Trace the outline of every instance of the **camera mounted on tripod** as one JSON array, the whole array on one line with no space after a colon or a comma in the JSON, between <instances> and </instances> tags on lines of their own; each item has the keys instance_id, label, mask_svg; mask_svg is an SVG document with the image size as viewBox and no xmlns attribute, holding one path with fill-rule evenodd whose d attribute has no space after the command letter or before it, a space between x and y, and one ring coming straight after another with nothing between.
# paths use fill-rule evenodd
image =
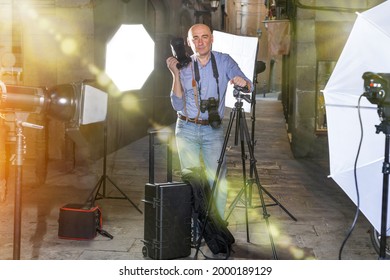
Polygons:
<instances>
[{"instance_id":1,"label":"camera mounted on tripod","mask_svg":"<svg viewBox=\"0 0 390 280\"><path fill-rule=\"evenodd\" d=\"M247 93L250 93L248 86L243 87L236 85L235 84L233 92L233 96L237 99L243 99L249 103L251 103L251 100Z\"/></svg>"}]
</instances>

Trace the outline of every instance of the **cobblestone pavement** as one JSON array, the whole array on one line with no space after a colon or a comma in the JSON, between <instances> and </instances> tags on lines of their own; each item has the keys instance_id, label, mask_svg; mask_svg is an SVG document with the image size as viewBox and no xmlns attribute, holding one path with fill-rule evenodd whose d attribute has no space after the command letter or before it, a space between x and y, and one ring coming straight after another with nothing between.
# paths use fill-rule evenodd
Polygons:
<instances>
[{"instance_id":1,"label":"cobblestone pavement","mask_svg":"<svg viewBox=\"0 0 390 280\"><path fill-rule=\"evenodd\" d=\"M328 160L302 159L295 159L291 152L281 102L274 98L266 96L257 100L255 122L247 115L247 123L250 128L254 122L256 144L254 149L260 189L255 181L252 194L248 201L249 218L247 230L245 219L245 209L240 199L237 204L231 204L243 187L241 147L234 145L234 128L231 133L227 150L230 186L227 207L231 206L231 213L228 219L230 229L236 239L230 259L273 259L271 237L273 238L277 259L305 259L334 260L338 259L341 245L354 218L355 206L346 195L332 180L327 178L328 172ZM39 186L34 185L34 167L28 160L24 165L23 182L21 259L60 260L74 260L78 259L131 260L144 259L143 252L144 216L126 199L119 198L124 198L107 179L105 187L106 197L115 197L119 199L100 199L96 202L102 208L103 218L103 228L115 237L112 240L100 235L89 241L66 240L58 238L59 208L68 203L83 203L97 183L102 173L102 160L92 163L89 169L67 171L61 162L51 162L46 183ZM107 173L109 178L143 211L144 184L148 181L148 136L145 137L107 156ZM373 260L378 258L369 238L370 225L362 214L360 215L353 233L342 250L342 259ZM13 259L13 242L14 180L10 177L6 200L0 204L0 259ZM163 164L156 164L156 182L164 182L166 171ZM174 180L179 180L177 156L173 154ZM265 209L269 215L269 228L264 217L260 194L264 197ZM156 152L156 163L164 161L164 153ZM202 245L200 249L205 255L211 255L206 245ZM192 249L192 254L185 259L192 259L196 249ZM229 112L227 112L225 124L229 118ZM203 255L199 253L198 258L203 259Z\"/></svg>"}]
</instances>

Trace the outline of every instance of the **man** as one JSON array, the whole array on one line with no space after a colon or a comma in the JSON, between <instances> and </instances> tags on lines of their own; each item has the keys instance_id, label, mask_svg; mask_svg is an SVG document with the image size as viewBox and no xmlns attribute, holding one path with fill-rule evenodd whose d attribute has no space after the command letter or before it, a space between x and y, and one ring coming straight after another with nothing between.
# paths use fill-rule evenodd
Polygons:
<instances>
[{"instance_id":1,"label":"man","mask_svg":"<svg viewBox=\"0 0 390 280\"><path fill-rule=\"evenodd\" d=\"M253 85L240 69L237 63L227 54L212 51L213 36L209 26L202 24L195 24L189 29L187 41L194 54L191 56L192 62L179 70L177 67L178 61L175 57L169 57L166 62L173 77L173 81L171 93L171 104L178 114L175 135L181 169L202 166L202 161L211 187L213 185L224 140L224 131L219 119L223 119L225 108L225 96L228 82L241 87L247 87L252 91ZM226 158L224 158L221 167L215 194L215 206L223 219L227 195L226 169Z\"/></svg>"}]
</instances>

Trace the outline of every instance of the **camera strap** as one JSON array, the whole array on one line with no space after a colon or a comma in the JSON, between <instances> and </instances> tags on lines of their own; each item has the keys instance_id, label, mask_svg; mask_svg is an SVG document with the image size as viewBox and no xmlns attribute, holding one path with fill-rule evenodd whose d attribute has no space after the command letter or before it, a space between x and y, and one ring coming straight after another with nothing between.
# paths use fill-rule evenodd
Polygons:
<instances>
[{"instance_id":1,"label":"camera strap","mask_svg":"<svg viewBox=\"0 0 390 280\"><path fill-rule=\"evenodd\" d=\"M200 110L198 98L198 92L197 83L195 79L194 78L194 71L192 67L191 66L192 74L192 87L193 87L195 103L198 110L197 115L195 118L196 122L198 119L200 114ZM188 115L187 112L185 112L187 116L188 119ZM199 70L198 72L198 77L199 75ZM200 89L199 90L200 92Z\"/></svg>"},{"instance_id":2,"label":"camera strap","mask_svg":"<svg viewBox=\"0 0 390 280\"><path fill-rule=\"evenodd\" d=\"M218 101L218 103L220 98L219 81L219 75L215 58L214 54L211 51L211 61L213 73L213 75L216 81L217 87ZM200 100L201 98L201 91L200 76L199 72L198 63L196 59L194 61L194 65L195 79L198 85L198 89Z\"/></svg>"}]
</instances>

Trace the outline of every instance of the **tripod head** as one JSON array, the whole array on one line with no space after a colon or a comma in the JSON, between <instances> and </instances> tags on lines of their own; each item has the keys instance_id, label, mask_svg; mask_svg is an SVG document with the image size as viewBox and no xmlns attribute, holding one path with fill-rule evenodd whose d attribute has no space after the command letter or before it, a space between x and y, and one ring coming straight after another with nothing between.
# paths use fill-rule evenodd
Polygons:
<instances>
[{"instance_id":1,"label":"tripod head","mask_svg":"<svg viewBox=\"0 0 390 280\"><path fill-rule=\"evenodd\" d=\"M233 95L237 100L239 102L243 99L249 103L251 103L251 97L246 93L250 93L249 88L247 86L243 87L236 85L234 86Z\"/></svg>"}]
</instances>

